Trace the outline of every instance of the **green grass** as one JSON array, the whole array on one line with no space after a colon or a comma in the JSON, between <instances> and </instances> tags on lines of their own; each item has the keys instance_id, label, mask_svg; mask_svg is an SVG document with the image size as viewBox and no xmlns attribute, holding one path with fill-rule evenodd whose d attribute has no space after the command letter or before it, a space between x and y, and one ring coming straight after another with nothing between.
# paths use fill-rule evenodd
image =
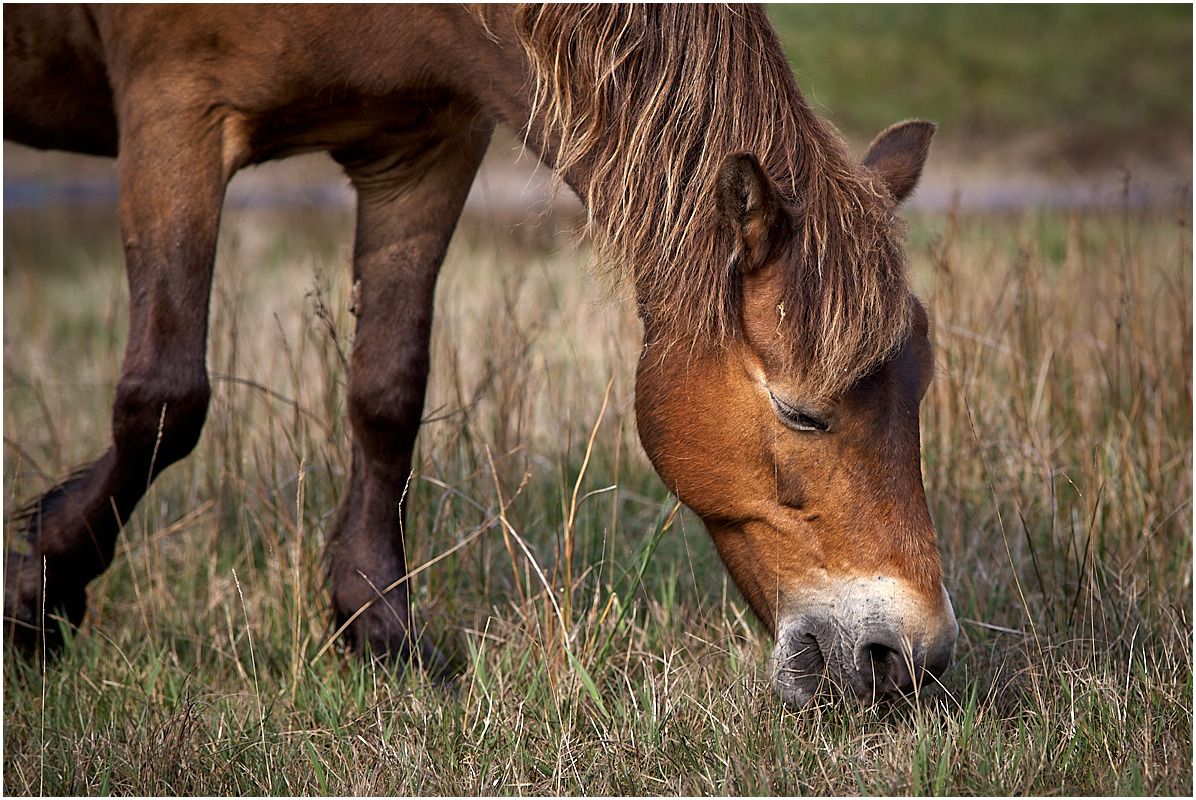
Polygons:
<instances>
[{"instance_id":1,"label":"green grass","mask_svg":"<svg viewBox=\"0 0 1196 800\"><path fill-rule=\"evenodd\" d=\"M427 423L420 437L408 543L411 565L431 565L415 579L419 616L463 668L452 689L346 657L333 648L318 560L347 461L342 359L351 337L346 280L352 222L344 212L229 212L219 253L208 366L217 377L208 425L196 453L161 476L128 525L112 568L92 586L88 621L48 665L4 655L4 790L6 794L1176 794L1192 793L1191 217L1182 207L1155 214L1035 212L1003 217L924 216L912 220L910 249L915 285L931 310L938 374L923 410L924 474L962 635L944 684L908 700L875 707L829 696L799 714L782 708L765 680L770 643L728 580L701 526L668 497L637 445L630 399L639 332L632 308L583 277L588 248L534 232L512 237L489 221L466 224L453 244L440 289ZM115 225L68 212L7 212L4 223L4 496L6 508L31 497L102 447L124 339L124 280Z\"/></svg>"}]
</instances>

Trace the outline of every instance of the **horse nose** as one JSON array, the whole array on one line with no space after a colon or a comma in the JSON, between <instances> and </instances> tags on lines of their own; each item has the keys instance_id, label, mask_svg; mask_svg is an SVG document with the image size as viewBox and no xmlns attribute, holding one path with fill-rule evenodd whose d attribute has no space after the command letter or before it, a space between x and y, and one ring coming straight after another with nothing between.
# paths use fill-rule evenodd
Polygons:
<instances>
[{"instance_id":1,"label":"horse nose","mask_svg":"<svg viewBox=\"0 0 1196 800\"><path fill-rule=\"evenodd\" d=\"M866 701L918 691L946 673L959 630L950 599L945 589L932 602L893 580L872 580L849 584L838 592L835 605L810 603L779 624L771 664L773 690L790 706L798 709L809 703L825 682L855 694Z\"/></svg>"}]
</instances>

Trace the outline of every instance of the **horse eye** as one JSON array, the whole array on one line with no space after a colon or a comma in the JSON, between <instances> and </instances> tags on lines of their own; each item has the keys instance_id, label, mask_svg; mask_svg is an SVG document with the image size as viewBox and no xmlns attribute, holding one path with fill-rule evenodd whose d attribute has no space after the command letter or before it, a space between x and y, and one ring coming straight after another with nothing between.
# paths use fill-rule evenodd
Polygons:
<instances>
[{"instance_id":1,"label":"horse eye","mask_svg":"<svg viewBox=\"0 0 1196 800\"><path fill-rule=\"evenodd\" d=\"M814 413L796 407L778 397L770 392L770 396L776 413L781 422L791 429L801 432L826 432L829 428L829 423Z\"/></svg>"}]
</instances>

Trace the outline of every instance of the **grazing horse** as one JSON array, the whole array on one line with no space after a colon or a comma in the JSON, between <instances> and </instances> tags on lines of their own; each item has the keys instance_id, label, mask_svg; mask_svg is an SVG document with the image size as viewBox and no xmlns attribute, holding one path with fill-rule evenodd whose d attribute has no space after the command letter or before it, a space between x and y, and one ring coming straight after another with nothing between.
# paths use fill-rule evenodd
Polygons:
<instances>
[{"instance_id":1,"label":"grazing horse","mask_svg":"<svg viewBox=\"0 0 1196 800\"><path fill-rule=\"evenodd\" d=\"M333 609L354 649L434 666L441 663L412 620L403 538L404 494L425 396L435 280L464 201L497 123L509 124L585 203L597 259L633 285L644 333L634 406L642 445L668 488L704 521L734 581L776 643L770 666L774 688L790 706L804 706L824 680L873 696L907 691L947 668L958 628L946 590L921 476L918 409L934 369L926 313L909 289L897 205L915 189L935 126L908 121L879 134L861 163L851 160L840 137L808 108L762 8L663 6L146 6L4 8L4 135L29 145L118 157L121 229L129 283L129 340L114 401L111 444L100 458L31 504L18 521L27 531L29 552L8 555L4 611L10 637L28 644L61 636L52 614L78 625L86 610L85 586L109 565L119 530L156 474L194 449L211 395L205 354L214 252L226 184L244 166L303 152L326 150L343 167L358 196L353 278L359 290L346 402L353 435L352 467L329 542L329 584Z\"/></svg>"}]
</instances>

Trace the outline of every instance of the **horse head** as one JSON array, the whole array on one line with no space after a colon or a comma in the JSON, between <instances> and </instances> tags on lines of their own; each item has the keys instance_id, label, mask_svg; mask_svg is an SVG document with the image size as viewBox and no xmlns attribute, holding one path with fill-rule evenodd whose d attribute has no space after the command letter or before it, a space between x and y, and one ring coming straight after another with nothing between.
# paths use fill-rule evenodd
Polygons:
<instances>
[{"instance_id":1,"label":"horse head","mask_svg":"<svg viewBox=\"0 0 1196 800\"><path fill-rule=\"evenodd\" d=\"M657 336L649 318L637 377L636 412L642 444L667 486L704 521L733 579L776 642L771 664L774 689L792 706L806 705L824 678L868 697L907 691L946 669L959 628L944 587L935 534L922 483L918 408L934 371L926 311L907 289L895 208L914 188L927 154L934 126L915 122L896 126L876 139L857 174L870 191L853 197L865 212L851 226L866 246L835 250L817 242L828 210L807 199L788 200L750 152L728 155L718 173L714 191L726 234L734 239L728 271L739 325L721 341L683 347ZM856 305L854 317L835 306L834 286L842 293L879 297ZM884 275L899 276L885 286Z\"/></svg>"}]
</instances>

